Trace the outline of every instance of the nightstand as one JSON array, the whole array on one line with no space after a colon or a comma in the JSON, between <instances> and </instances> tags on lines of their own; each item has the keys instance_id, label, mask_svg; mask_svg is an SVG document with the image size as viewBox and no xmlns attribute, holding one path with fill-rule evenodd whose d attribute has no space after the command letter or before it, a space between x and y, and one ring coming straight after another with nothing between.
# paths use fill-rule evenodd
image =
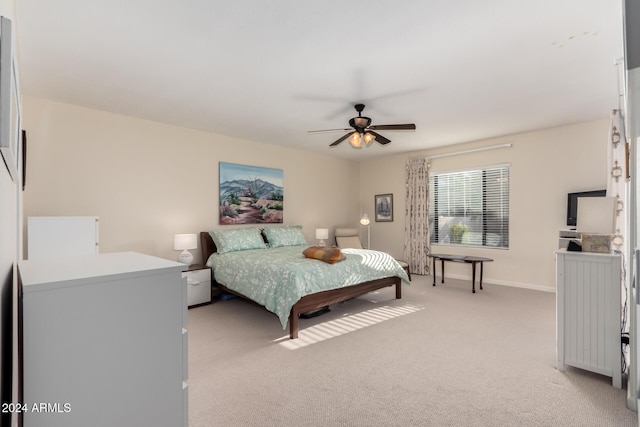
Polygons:
<instances>
[{"instance_id":1,"label":"nightstand","mask_svg":"<svg viewBox=\"0 0 640 427\"><path fill-rule=\"evenodd\" d=\"M193 264L182 272L182 277L187 279L187 300L189 308L202 305L209 304L212 302L211 288L211 277L212 273L210 268L201 264Z\"/></svg>"}]
</instances>

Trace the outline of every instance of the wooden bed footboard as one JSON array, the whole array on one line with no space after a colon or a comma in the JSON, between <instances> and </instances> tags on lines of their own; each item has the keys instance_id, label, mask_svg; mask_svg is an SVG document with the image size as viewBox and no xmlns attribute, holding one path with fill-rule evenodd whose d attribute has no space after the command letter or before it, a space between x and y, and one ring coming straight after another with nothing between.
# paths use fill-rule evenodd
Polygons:
<instances>
[{"instance_id":1,"label":"wooden bed footboard","mask_svg":"<svg viewBox=\"0 0 640 427\"><path fill-rule=\"evenodd\" d=\"M396 287L396 299L401 299L401 279L398 277L390 277L366 282L359 284L337 289L324 291L302 297L292 308L289 316L290 338L293 339L298 338L299 323L299 314L315 310L333 304L348 300L382 288L395 285Z\"/></svg>"},{"instance_id":2,"label":"wooden bed footboard","mask_svg":"<svg viewBox=\"0 0 640 427\"><path fill-rule=\"evenodd\" d=\"M395 292L397 300L402 298L401 279L398 277L390 277L341 288L319 292L302 297L292 308L288 319L289 325L290 338L294 339L298 338L299 324L299 314L311 311L351 299L382 288L396 285ZM215 282L215 285L225 292L235 295L257 306L264 308L262 305L239 293L229 289L223 285Z\"/></svg>"}]
</instances>

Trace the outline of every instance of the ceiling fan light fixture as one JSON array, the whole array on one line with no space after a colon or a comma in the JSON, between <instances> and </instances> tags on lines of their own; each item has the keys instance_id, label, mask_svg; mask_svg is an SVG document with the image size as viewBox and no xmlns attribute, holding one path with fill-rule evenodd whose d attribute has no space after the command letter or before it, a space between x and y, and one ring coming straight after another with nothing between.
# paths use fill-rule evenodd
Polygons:
<instances>
[{"instance_id":1,"label":"ceiling fan light fixture","mask_svg":"<svg viewBox=\"0 0 640 427\"><path fill-rule=\"evenodd\" d=\"M369 126L371 122L371 119L367 117L356 117L352 119L353 121L353 125L351 126L358 128L363 129Z\"/></svg>"},{"instance_id":2,"label":"ceiling fan light fixture","mask_svg":"<svg viewBox=\"0 0 640 427\"><path fill-rule=\"evenodd\" d=\"M377 137L369 132L368 132L364 134L363 138L366 145L367 146L369 146L376 138Z\"/></svg>"},{"instance_id":3,"label":"ceiling fan light fixture","mask_svg":"<svg viewBox=\"0 0 640 427\"><path fill-rule=\"evenodd\" d=\"M317 131L308 131L309 133L335 131L343 130L347 132L328 146L335 147L346 139L354 149L359 149L370 146L375 141L384 146L392 141L382 135L377 133L378 130L388 131L409 130L416 130L415 124L396 124L378 125L370 126L371 122L371 118L360 115L365 108L364 104L357 104L354 106L359 115L350 119L349 124L353 130L347 129L329 129Z\"/></svg>"},{"instance_id":4,"label":"ceiling fan light fixture","mask_svg":"<svg viewBox=\"0 0 640 427\"><path fill-rule=\"evenodd\" d=\"M348 139L349 142L352 147L358 149L362 148L362 144L363 138L361 138L361 135L357 132L353 132L349 138Z\"/></svg>"}]
</instances>

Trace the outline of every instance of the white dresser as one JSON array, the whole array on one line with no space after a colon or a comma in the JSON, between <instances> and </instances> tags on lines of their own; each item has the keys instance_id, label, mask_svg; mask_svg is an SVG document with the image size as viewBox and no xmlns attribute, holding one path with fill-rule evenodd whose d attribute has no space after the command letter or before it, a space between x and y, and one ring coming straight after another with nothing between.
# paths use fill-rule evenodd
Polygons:
<instances>
[{"instance_id":1,"label":"white dresser","mask_svg":"<svg viewBox=\"0 0 640 427\"><path fill-rule=\"evenodd\" d=\"M557 289L556 297L557 345L557 369L562 370L568 365L598 373L612 378L612 385L617 388L621 387L621 256L616 254L608 254L577 252L570 252L562 250L556 252Z\"/></svg>"},{"instance_id":2,"label":"white dresser","mask_svg":"<svg viewBox=\"0 0 640 427\"><path fill-rule=\"evenodd\" d=\"M187 350L186 311L187 307L186 286L181 276L183 264L133 252L126 252L68 258L19 261L21 310L20 335L23 417L24 427L145 426L162 426L171 427L188 426Z\"/></svg>"}]
</instances>

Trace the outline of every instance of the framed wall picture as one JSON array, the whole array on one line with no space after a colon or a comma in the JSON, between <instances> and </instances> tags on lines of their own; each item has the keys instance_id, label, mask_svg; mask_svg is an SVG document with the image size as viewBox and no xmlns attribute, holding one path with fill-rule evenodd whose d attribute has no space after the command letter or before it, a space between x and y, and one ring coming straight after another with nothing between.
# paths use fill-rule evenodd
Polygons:
<instances>
[{"instance_id":1,"label":"framed wall picture","mask_svg":"<svg viewBox=\"0 0 640 427\"><path fill-rule=\"evenodd\" d=\"M4 17L0 17L0 152L11 177L17 183L19 179L18 174L20 159L18 158L21 133L20 112L20 99L18 91L18 87L16 67L16 63L13 58L13 50L11 26L11 21Z\"/></svg>"},{"instance_id":2,"label":"framed wall picture","mask_svg":"<svg viewBox=\"0 0 640 427\"><path fill-rule=\"evenodd\" d=\"M379 195L375 195L375 222L393 222L393 194L381 194Z\"/></svg>"},{"instance_id":3,"label":"framed wall picture","mask_svg":"<svg viewBox=\"0 0 640 427\"><path fill-rule=\"evenodd\" d=\"M219 162L219 169L220 176L219 183L219 221L220 225L267 223L283 223L284 198L283 177L283 170L256 166Z\"/></svg>"},{"instance_id":4,"label":"framed wall picture","mask_svg":"<svg viewBox=\"0 0 640 427\"><path fill-rule=\"evenodd\" d=\"M25 190L26 180L26 172L27 150L27 142L26 131L22 129L22 160L21 164L22 174L22 188L23 192Z\"/></svg>"}]
</instances>

